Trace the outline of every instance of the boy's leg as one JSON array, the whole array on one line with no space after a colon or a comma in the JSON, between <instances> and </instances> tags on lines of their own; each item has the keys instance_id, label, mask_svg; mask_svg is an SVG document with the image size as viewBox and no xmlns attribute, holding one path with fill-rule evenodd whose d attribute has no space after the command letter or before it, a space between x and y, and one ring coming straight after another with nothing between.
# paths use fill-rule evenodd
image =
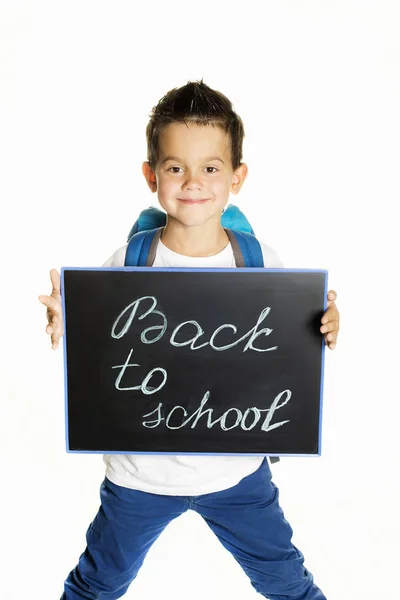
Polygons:
<instances>
[{"instance_id":1,"label":"boy's leg","mask_svg":"<svg viewBox=\"0 0 400 600\"><path fill-rule=\"evenodd\" d=\"M249 577L252 585L260 594L271 600L326 600L325 594L314 584L312 575L304 566L304 556L291 542L293 532L278 503L278 489L271 480L271 472L266 458L265 459L256 472L244 478L234 487L215 493L192 497L192 508L202 516L224 546L230 551Z\"/></svg>"},{"instance_id":2,"label":"boy's leg","mask_svg":"<svg viewBox=\"0 0 400 600\"><path fill-rule=\"evenodd\" d=\"M78 564L65 581L64 590L61 600L95 600L99 598L103 600L113 600L121 597L137 574L149 549L170 522L188 509L189 503L182 498L147 493L118 486L105 479L100 488L101 506L86 535L87 546L80 558Z\"/></svg>"}]
</instances>

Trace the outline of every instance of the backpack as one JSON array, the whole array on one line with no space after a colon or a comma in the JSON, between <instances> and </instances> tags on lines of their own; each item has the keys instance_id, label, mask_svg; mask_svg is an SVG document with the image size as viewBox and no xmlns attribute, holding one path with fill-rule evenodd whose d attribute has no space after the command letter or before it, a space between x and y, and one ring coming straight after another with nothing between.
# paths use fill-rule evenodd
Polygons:
<instances>
[{"instance_id":1,"label":"backpack","mask_svg":"<svg viewBox=\"0 0 400 600\"><path fill-rule=\"evenodd\" d=\"M125 266L151 266L154 261L157 247L163 228L166 223L166 214L153 206L142 211L130 231L128 237L128 245L125 260ZM228 205L221 217L221 223L225 230L232 246L236 265L238 267L260 268L264 267L263 257L261 247L248 220L236 205Z\"/></svg>"},{"instance_id":2,"label":"backpack","mask_svg":"<svg viewBox=\"0 0 400 600\"><path fill-rule=\"evenodd\" d=\"M125 259L125 266L152 266L155 258L157 246L163 229L166 223L166 213L154 207L151 207L142 211L130 231L128 237L128 244ZM229 238L233 250L236 267L263 268L264 264L261 247L248 220L236 205L229 204L221 216L221 223ZM279 462L279 457L268 457L271 463Z\"/></svg>"}]
</instances>

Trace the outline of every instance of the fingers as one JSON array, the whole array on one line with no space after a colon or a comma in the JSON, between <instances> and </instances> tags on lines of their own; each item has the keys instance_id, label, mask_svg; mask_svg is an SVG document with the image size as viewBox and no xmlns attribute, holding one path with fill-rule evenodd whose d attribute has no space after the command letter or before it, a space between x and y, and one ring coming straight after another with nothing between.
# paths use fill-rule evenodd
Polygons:
<instances>
[{"instance_id":1,"label":"fingers","mask_svg":"<svg viewBox=\"0 0 400 600\"><path fill-rule=\"evenodd\" d=\"M335 302L337 298L337 294L335 290L329 290L327 296L328 302Z\"/></svg>"},{"instance_id":2,"label":"fingers","mask_svg":"<svg viewBox=\"0 0 400 600\"><path fill-rule=\"evenodd\" d=\"M333 323L331 328L329 328L328 332L324 333L324 337L325 343L332 351L336 346L338 333L338 326L336 322L336 327Z\"/></svg>"},{"instance_id":3,"label":"fingers","mask_svg":"<svg viewBox=\"0 0 400 600\"><path fill-rule=\"evenodd\" d=\"M50 277L52 285L52 290L51 294L54 298L54 296L59 297L61 293L60 276L59 272L55 269L50 270Z\"/></svg>"},{"instance_id":4,"label":"fingers","mask_svg":"<svg viewBox=\"0 0 400 600\"><path fill-rule=\"evenodd\" d=\"M320 332L324 335L325 343L331 350L335 349L340 325L340 316L335 301L337 297L337 293L333 290L329 290L327 297L328 301L328 307L321 319L322 326L320 328Z\"/></svg>"},{"instance_id":5,"label":"fingers","mask_svg":"<svg viewBox=\"0 0 400 600\"><path fill-rule=\"evenodd\" d=\"M333 319L331 320L320 327L320 330L322 334L333 332L338 332L339 330L339 320L337 319Z\"/></svg>"},{"instance_id":6,"label":"fingers","mask_svg":"<svg viewBox=\"0 0 400 600\"><path fill-rule=\"evenodd\" d=\"M322 324L325 324L332 320L336 320L339 321L339 312L335 303L331 301L327 309L323 315L321 321Z\"/></svg>"},{"instance_id":7,"label":"fingers","mask_svg":"<svg viewBox=\"0 0 400 600\"><path fill-rule=\"evenodd\" d=\"M56 332L60 329L58 326L60 323L59 318L56 314L52 313L54 314L48 314L48 324L46 327L46 333L50 335L51 334Z\"/></svg>"},{"instance_id":8,"label":"fingers","mask_svg":"<svg viewBox=\"0 0 400 600\"><path fill-rule=\"evenodd\" d=\"M339 319L332 319L319 328L322 334L323 332L326 345L332 350L336 347L338 333L339 331Z\"/></svg>"},{"instance_id":9,"label":"fingers","mask_svg":"<svg viewBox=\"0 0 400 600\"><path fill-rule=\"evenodd\" d=\"M52 349L55 350L58 348L60 337L61 337L59 333L55 332L54 331L51 335L51 339Z\"/></svg>"},{"instance_id":10,"label":"fingers","mask_svg":"<svg viewBox=\"0 0 400 600\"><path fill-rule=\"evenodd\" d=\"M59 344L59 340L63 333L62 324L60 318L56 315L54 313L52 317L48 316L49 323L46 328L46 333L51 336L52 349L57 349Z\"/></svg>"},{"instance_id":11,"label":"fingers","mask_svg":"<svg viewBox=\"0 0 400 600\"><path fill-rule=\"evenodd\" d=\"M323 326L324 326L331 322L332 321L336 321L338 325L339 323L339 312L336 307L336 305L331 305L323 315L321 319L321 322ZM321 330L323 334L326 330L322 331L322 328Z\"/></svg>"},{"instance_id":12,"label":"fingers","mask_svg":"<svg viewBox=\"0 0 400 600\"><path fill-rule=\"evenodd\" d=\"M44 295L40 295L39 298L40 302L47 308L46 314L48 322L46 329L46 333L51 336L52 349L57 349L59 344L60 337L63 335L64 331L62 316L60 287L60 274L54 269L50 270L50 275L52 286L52 291L50 296Z\"/></svg>"},{"instance_id":13,"label":"fingers","mask_svg":"<svg viewBox=\"0 0 400 600\"><path fill-rule=\"evenodd\" d=\"M336 341L334 341L334 340L330 342L325 338L325 342L328 347L330 350L334 350L336 346Z\"/></svg>"},{"instance_id":14,"label":"fingers","mask_svg":"<svg viewBox=\"0 0 400 600\"><path fill-rule=\"evenodd\" d=\"M59 340L63 333L63 324L61 316L57 311L47 309L47 315L48 323L46 327L46 333L51 336L51 343L53 349L57 349L59 344Z\"/></svg>"},{"instance_id":15,"label":"fingers","mask_svg":"<svg viewBox=\"0 0 400 600\"><path fill-rule=\"evenodd\" d=\"M59 312L60 308L60 301L53 297L52 296L40 295L39 298L40 302L46 306L49 312L50 311Z\"/></svg>"}]
</instances>

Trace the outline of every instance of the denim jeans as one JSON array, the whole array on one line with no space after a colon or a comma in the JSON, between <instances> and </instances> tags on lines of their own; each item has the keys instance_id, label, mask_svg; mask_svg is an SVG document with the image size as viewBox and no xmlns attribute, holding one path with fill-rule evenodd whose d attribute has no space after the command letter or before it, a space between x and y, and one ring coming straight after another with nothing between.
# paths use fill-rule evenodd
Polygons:
<instances>
[{"instance_id":1,"label":"denim jeans","mask_svg":"<svg viewBox=\"0 0 400 600\"><path fill-rule=\"evenodd\" d=\"M86 534L87 546L76 567L67 578L61 600L113 600L122 597L136 576L149 549L170 522L188 510L193 510L200 514L222 544L233 556L248 576L255 590L270 600L326 600L325 596L315 584L311 573L305 568L303 555L291 542L293 532L278 503L279 492L272 480L268 462L265 457L260 467L233 487L222 491L192 497L153 494L117 486L106 478L100 488L101 506Z\"/></svg>"}]
</instances>

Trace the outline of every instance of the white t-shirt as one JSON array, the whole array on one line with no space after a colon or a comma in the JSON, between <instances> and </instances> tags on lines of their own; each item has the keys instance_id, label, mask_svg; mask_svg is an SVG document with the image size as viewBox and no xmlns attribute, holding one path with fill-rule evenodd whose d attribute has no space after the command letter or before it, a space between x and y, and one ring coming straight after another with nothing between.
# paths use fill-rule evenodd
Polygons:
<instances>
[{"instance_id":1,"label":"white t-shirt","mask_svg":"<svg viewBox=\"0 0 400 600\"><path fill-rule=\"evenodd\" d=\"M156 494L194 496L220 491L236 485L240 480L254 472L261 464L263 456L247 455L249 456L183 455L108 454L103 456L106 467L106 477L117 485ZM171 251L160 241L158 245L153 267L223 268L236 268L232 247L230 243L218 254L208 257L189 257ZM283 268L282 263L274 251L266 245L261 244L265 268ZM127 244L115 252L103 265L109 267L119 267L124 266Z\"/></svg>"}]
</instances>

